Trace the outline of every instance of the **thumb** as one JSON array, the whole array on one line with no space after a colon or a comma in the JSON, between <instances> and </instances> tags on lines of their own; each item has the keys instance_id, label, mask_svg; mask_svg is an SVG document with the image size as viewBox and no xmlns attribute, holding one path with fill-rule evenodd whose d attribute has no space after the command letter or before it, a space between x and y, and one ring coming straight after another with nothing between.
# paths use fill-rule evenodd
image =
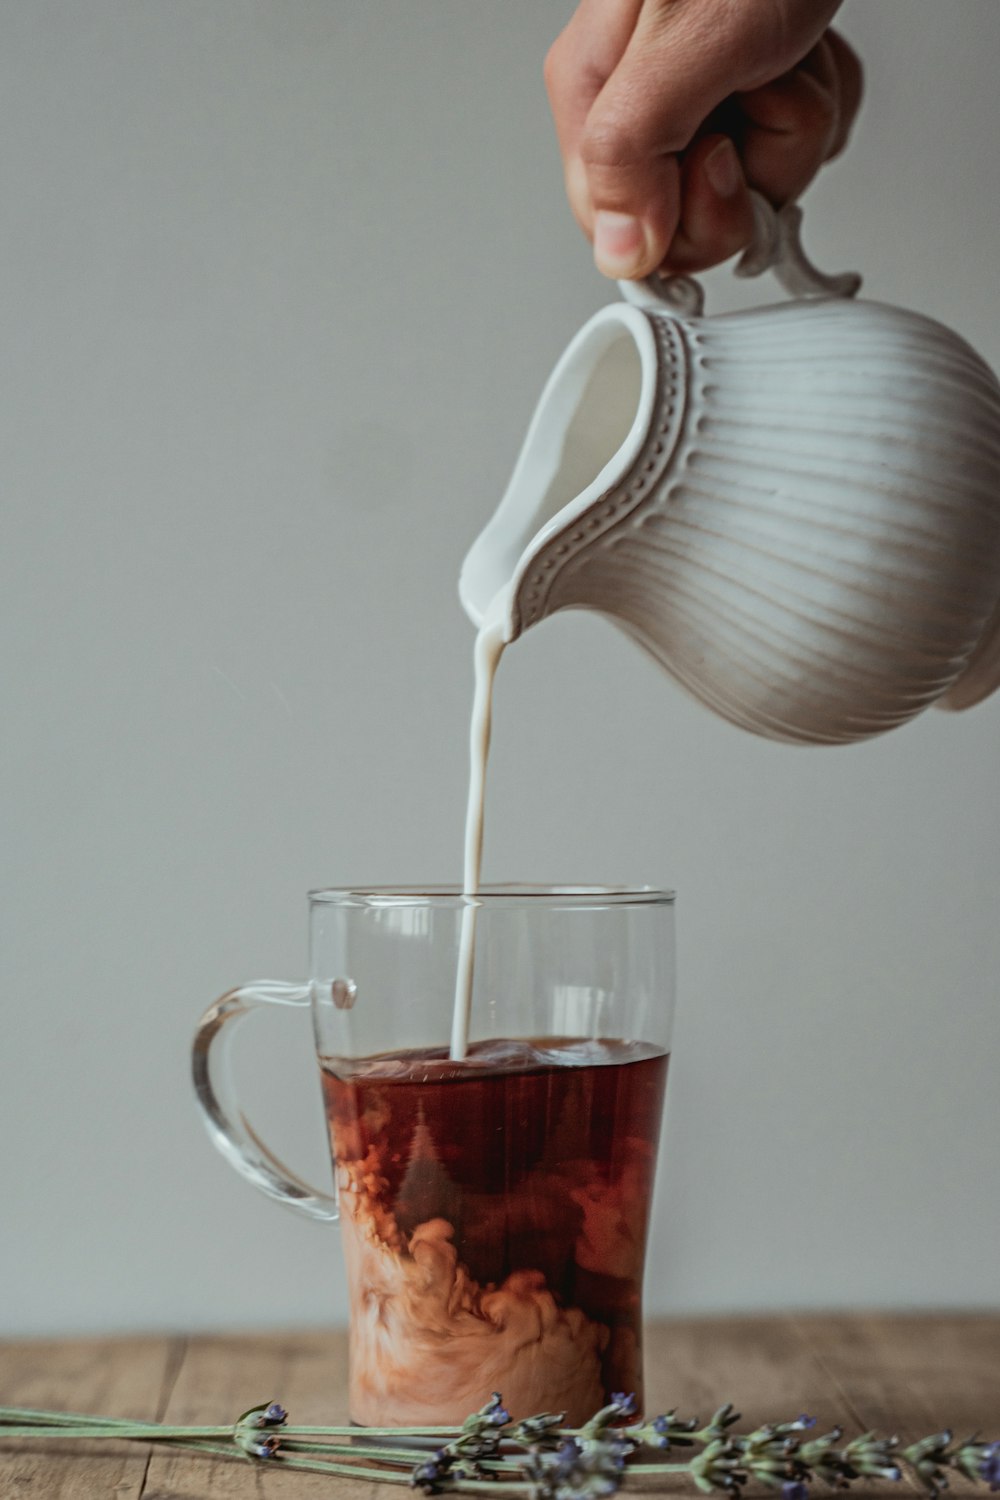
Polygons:
<instances>
[{"instance_id":1,"label":"thumb","mask_svg":"<svg viewBox=\"0 0 1000 1500\"><path fill-rule=\"evenodd\" d=\"M623 54L591 106L578 141L580 168L575 175L578 189L585 186L598 265L607 275L640 276L651 274L663 261L680 222L682 201L679 154L688 147L708 114L732 92L747 70L747 57L740 45L738 21L725 24L723 7L685 4L645 4Z\"/></svg>"}]
</instances>

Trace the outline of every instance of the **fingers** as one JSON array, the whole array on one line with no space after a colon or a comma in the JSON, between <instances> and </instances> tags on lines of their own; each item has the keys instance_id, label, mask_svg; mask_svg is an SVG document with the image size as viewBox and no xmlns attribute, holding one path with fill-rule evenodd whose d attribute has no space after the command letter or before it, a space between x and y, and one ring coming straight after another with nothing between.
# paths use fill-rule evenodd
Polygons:
<instances>
[{"instance_id":1,"label":"fingers","mask_svg":"<svg viewBox=\"0 0 1000 1500\"><path fill-rule=\"evenodd\" d=\"M740 251L749 243L753 232L753 211L739 157L733 142L725 136L711 135L702 139L686 154L682 170L680 221L660 269L674 273L699 271L719 263Z\"/></svg>"},{"instance_id":2,"label":"fingers","mask_svg":"<svg viewBox=\"0 0 1000 1500\"><path fill-rule=\"evenodd\" d=\"M736 96L745 122L740 146L747 181L777 205L798 197L819 171L820 166L843 148L860 103L862 84L861 66L852 49L831 31L813 48L796 68L760 88Z\"/></svg>"},{"instance_id":3,"label":"fingers","mask_svg":"<svg viewBox=\"0 0 1000 1500\"><path fill-rule=\"evenodd\" d=\"M861 99L861 64L843 38L823 31L837 0L814 0L790 10L795 19L788 26L764 25L759 11L701 0L582 0L546 59L545 78L564 163L567 193L577 221L593 243L598 269L615 278L641 277L660 267L676 271L702 269L726 259L749 242L752 231L748 184L779 204L799 195L825 161L842 149ZM785 70L767 82L773 68Z\"/></svg>"},{"instance_id":4,"label":"fingers","mask_svg":"<svg viewBox=\"0 0 1000 1500\"><path fill-rule=\"evenodd\" d=\"M838 79L839 116L828 160L838 155L845 147L861 105L864 88L864 71L861 61L850 45L836 32L830 29L826 37Z\"/></svg>"},{"instance_id":5,"label":"fingers","mask_svg":"<svg viewBox=\"0 0 1000 1500\"><path fill-rule=\"evenodd\" d=\"M729 90L732 70L739 65L737 36L706 19L704 6L679 0L669 6L634 0L584 0L573 19L551 50L546 65L546 81L564 159L567 190L575 216L594 242L597 266L611 277L633 277L648 274L662 263L681 219L681 167L677 154L691 141L706 112L706 97L716 104Z\"/></svg>"},{"instance_id":6,"label":"fingers","mask_svg":"<svg viewBox=\"0 0 1000 1500\"><path fill-rule=\"evenodd\" d=\"M742 141L742 154L748 181L774 204L781 204L797 197L814 177L831 150L837 123L837 99L817 78L800 68L754 92L741 95L739 101L746 121Z\"/></svg>"}]
</instances>

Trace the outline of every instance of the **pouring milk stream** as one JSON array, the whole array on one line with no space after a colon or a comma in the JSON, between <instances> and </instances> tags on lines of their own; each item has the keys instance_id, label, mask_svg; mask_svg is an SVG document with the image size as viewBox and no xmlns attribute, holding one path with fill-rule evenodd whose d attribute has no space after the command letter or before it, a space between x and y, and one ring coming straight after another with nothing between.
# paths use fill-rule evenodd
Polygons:
<instances>
[{"instance_id":1,"label":"pouring milk stream","mask_svg":"<svg viewBox=\"0 0 1000 1500\"><path fill-rule=\"evenodd\" d=\"M474 692L470 734L470 774L465 829L463 872L463 893L468 898L478 893L481 873L486 773L491 731L493 683L505 643L506 595L502 593L496 596L477 634L474 649ZM453 1059L465 1059L468 1047L474 963L477 907L473 900L467 900L462 915L455 1001L454 1005L450 1054Z\"/></svg>"},{"instance_id":2,"label":"pouring milk stream","mask_svg":"<svg viewBox=\"0 0 1000 1500\"><path fill-rule=\"evenodd\" d=\"M846 744L903 724L926 707L969 708L1000 687L1000 387L993 372L961 338L930 318L888 305L852 300L861 282L856 275L826 276L808 262L798 239L802 213L792 204L777 212L757 197L755 241L735 269L744 276L770 269L795 300L716 317L703 317L701 287L689 277L621 284L626 300L600 310L571 341L543 391L507 491L465 560L458 588L477 631L464 873L465 894L451 1051L464 1058L468 1041L492 683L501 653L526 629L560 608L590 608L618 625L703 703L736 724L769 738L803 744Z\"/></svg>"}]
</instances>

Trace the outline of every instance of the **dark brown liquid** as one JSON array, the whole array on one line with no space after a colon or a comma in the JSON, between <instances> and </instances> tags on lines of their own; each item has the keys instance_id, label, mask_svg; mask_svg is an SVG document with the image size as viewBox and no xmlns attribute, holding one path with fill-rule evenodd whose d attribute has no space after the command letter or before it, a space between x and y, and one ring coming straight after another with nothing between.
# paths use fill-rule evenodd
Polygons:
<instances>
[{"instance_id":1,"label":"dark brown liquid","mask_svg":"<svg viewBox=\"0 0 1000 1500\"><path fill-rule=\"evenodd\" d=\"M516 1416L575 1404L569 1419L581 1421L614 1390L635 1391L641 1402L641 1296L643 1263L668 1055L645 1043L537 1039L474 1044L463 1062L452 1062L444 1049L382 1056L358 1064L324 1060L323 1085L345 1221L352 1308L352 1415L368 1423L429 1419L427 1400L413 1405L412 1388L437 1378L427 1360L441 1354L436 1419L459 1420L499 1388ZM419 1344L419 1360L409 1361L405 1343ZM553 1390L545 1390L545 1369L551 1368Z\"/></svg>"}]
</instances>

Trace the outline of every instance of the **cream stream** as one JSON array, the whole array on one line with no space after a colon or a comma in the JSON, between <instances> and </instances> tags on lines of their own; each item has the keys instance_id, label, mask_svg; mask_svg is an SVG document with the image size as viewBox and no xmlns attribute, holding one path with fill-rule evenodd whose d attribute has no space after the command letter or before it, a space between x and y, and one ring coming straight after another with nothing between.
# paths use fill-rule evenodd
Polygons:
<instances>
[{"instance_id":1,"label":"cream stream","mask_svg":"<svg viewBox=\"0 0 1000 1500\"><path fill-rule=\"evenodd\" d=\"M475 957L475 942L478 905L472 898L479 891L482 857L485 784L491 730L493 685L500 659L504 651L508 593L503 589L493 600L477 634L474 651L475 681L470 733L470 774L465 829L463 876L463 893L466 899L462 917L450 1053L453 1059L464 1059L467 1054Z\"/></svg>"}]
</instances>

